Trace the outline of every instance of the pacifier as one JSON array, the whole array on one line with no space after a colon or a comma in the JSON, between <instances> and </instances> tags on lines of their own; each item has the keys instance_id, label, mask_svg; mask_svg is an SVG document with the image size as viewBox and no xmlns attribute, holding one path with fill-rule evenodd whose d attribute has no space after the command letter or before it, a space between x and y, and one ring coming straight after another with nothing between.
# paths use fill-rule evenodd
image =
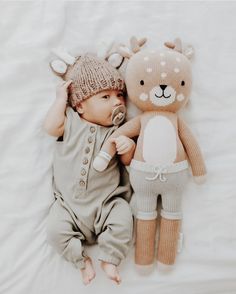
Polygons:
<instances>
[{"instance_id":1,"label":"pacifier","mask_svg":"<svg viewBox=\"0 0 236 294\"><path fill-rule=\"evenodd\" d=\"M125 118L126 112L126 107L123 105L119 105L121 106L118 106L113 110L111 118L112 120L113 125L117 126L121 124Z\"/></svg>"}]
</instances>

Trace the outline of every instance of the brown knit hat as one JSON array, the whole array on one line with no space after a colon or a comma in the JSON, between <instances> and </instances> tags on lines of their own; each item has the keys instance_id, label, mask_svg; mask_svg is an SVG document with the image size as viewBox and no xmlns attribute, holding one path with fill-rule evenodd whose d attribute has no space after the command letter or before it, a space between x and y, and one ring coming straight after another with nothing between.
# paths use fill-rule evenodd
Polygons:
<instances>
[{"instance_id":1,"label":"brown knit hat","mask_svg":"<svg viewBox=\"0 0 236 294\"><path fill-rule=\"evenodd\" d=\"M73 65L69 66L69 67L64 77L65 80L71 80L73 81L69 89L69 102L73 108L77 103L90 97L102 91L107 90L120 90L125 91L125 86L124 81L118 71L106 61L90 54L85 54L85 55L78 57Z\"/></svg>"}]
</instances>

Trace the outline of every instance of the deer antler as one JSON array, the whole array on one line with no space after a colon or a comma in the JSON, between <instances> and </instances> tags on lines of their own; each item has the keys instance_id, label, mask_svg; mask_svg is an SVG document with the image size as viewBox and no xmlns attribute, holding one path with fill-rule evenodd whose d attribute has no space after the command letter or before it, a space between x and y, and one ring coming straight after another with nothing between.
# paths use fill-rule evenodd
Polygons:
<instances>
[{"instance_id":1,"label":"deer antler","mask_svg":"<svg viewBox=\"0 0 236 294\"><path fill-rule=\"evenodd\" d=\"M141 47L146 43L147 39L148 38L141 38L139 41L134 35L132 38L131 36L130 42L131 46L131 50L135 53L138 53L136 52L140 51Z\"/></svg>"},{"instance_id":2,"label":"deer antler","mask_svg":"<svg viewBox=\"0 0 236 294\"><path fill-rule=\"evenodd\" d=\"M173 41L175 42L165 42L164 45L169 48L179 52L182 53L182 43L180 39L178 38L177 38Z\"/></svg>"}]
</instances>

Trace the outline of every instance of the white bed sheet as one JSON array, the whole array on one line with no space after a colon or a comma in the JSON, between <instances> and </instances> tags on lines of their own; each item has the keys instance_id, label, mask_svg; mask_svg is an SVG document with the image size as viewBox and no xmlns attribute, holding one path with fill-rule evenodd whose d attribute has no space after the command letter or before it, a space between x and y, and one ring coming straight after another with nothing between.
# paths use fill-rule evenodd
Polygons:
<instances>
[{"instance_id":1,"label":"white bed sheet","mask_svg":"<svg viewBox=\"0 0 236 294\"><path fill-rule=\"evenodd\" d=\"M1 116L0 131L1 144L0 187L0 294L22 294L103 293L111 291L115 293L142 294L156 293L163 294L178 293L205 294L236 294L236 182L235 178L236 156L236 28L236 2L147 2L112 2L44 2L40 1L28 2L16 2L0 1L0 112ZM183 114L196 136L202 148L208 170L208 177L206 185L196 186L191 179L183 197L183 221L184 243L183 250L178 256L175 270L167 274L160 273L156 270L150 276L139 276L134 269L133 247L128 257L121 265L120 272L123 279L122 285L116 286L105 278L96 260L97 250L96 245L88 249L95 261L97 278L87 287L82 285L78 271L71 265L58 256L46 242L45 221L53 198L51 188L51 168L54 140L42 132L42 122L49 107L55 97L55 87L59 80L53 76L48 66L51 48L61 45L76 53L94 49L94 45L103 40L108 41L113 39L127 43L131 35L148 37L148 47L161 46L164 41L179 37L194 46L196 52L193 64L194 81L191 101Z\"/></svg>"}]
</instances>

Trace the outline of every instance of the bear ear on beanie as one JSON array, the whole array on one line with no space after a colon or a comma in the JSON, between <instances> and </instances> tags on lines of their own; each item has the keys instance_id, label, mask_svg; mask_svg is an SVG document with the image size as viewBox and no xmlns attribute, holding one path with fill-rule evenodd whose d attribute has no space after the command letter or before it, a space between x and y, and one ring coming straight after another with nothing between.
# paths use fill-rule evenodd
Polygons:
<instances>
[{"instance_id":1,"label":"bear ear on beanie","mask_svg":"<svg viewBox=\"0 0 236 294\"><path fill-rule=\"evenodd\" d=\"M167 48L172 49L178 52L183 54L184 55L189 59L193 59L192 58L194 54L194 51L193 46L189 45L188 45L185 47L184 47L180 38L177 38L173 41L175 42L165 42L164 44Z\"/></svg>"},{"instance_id":2,"label":"bear ear on beanie","mask_svg":"<svg viewBox=\"0 0 236 294\"><path fill-rule=\"evenodd\" d=\"M50 66L54 73L60 76L63 76L67 71L67 64L64 62L58 59L57 59L55 60L54 60L50 62Z\"/></svg>"},{"instance_id":3,"label":"bear ear on beanie","mask_svg":"<svg viewBox=\"0 0 236 294\"><path fill-rule=\"evenodd\" d=\"M107 60L109 63L110 64L117 69L119 68L122 63L122 62L124 58L121 54L117 53L114 53L110 55L107 59Z\"/></svg>"},{"instance_id":4,"label":"bear ear on beanie","mask_svg":"<svg viewBox=\"0 0 236 294\"><path fill-rule=\"evenodd\" d=\"M105 60L116 69L119 68L122 63L123 59L123 55L122 57L121 54L117 52L117 48L120 46L124 46L123 44L117 43L113 40L111 40L107 41L103 40L99 42L96 47L97 56Z\"/></svg>"},{"instance_id":5,"label":"bear ear on beanie","mask_svg":"<svg viewBox=\"0 0 236 294\"><path fill-rule=\"evenodd\" d=\"M74 64L76 60L76 58L68 53L64 48L60 47L56 48L53 48L51 51L60 59L56 59L50 62L50 66L54 73L62 77L63 76L64 76L68 69L68 66Z\"/></svg>"}]
</instances>

